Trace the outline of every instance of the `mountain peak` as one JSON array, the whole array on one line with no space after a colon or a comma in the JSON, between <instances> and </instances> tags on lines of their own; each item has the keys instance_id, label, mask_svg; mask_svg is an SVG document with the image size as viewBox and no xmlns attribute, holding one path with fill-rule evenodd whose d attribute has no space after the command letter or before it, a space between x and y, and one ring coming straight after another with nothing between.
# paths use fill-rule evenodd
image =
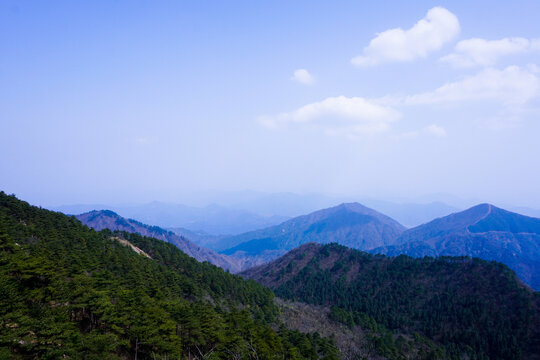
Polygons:
<instances>
[{"instance_id":1,"label":"mountain peak","mask_svg":"<svg viewBox=\"0 0 540 360\"><path fill-rule=\"evenodd\" d=\"M394 245L376 249L371 252L392 255L404 254L417 257L430 256L470 256L503 262L509 266L528 284L536 289L540 289L540 273L538 269L540 261L540 219L514 213L487 203L483 203L462 211L440 218L406 231L397 239Z\"/></svg>"},{"instance_id":2,"label":"mountain peak","mask_svg":"<svg viewBox=\"0 0 540 360\"><path fill-rule=\"evenodd\" d=\"M495 205L488 203L483 203L473 206L463 212L471 211L469 212L484 213L484 217L489 215L492 211L503 211L508 212L508 211L501 208L495 206Z\"/></svg>"},{"instance_id":3,"label":"mountain peak","mask_svg":"<svg viewBox=\"0 0 540 360\"><path fill-rule=\"evenodd\" d=\"M256 258L258 263L274 259L287 251L306 243L328 243L332 242L358 249L367 250L380 246L391 244L406 229L401 224L387 216L358 203L344 203L294 218L275 226L223 239L228 243L229 248L223 249L222 253L243 259L247 257Z\"/></svg>"},{"instance_id":4,"label":"mountain peak","mask_svg":"<svg viewBox=\"0 0 540 360\"><path fill-rule=\"evenodd\" d=\"M111 210L103 209L105 210L93 210L87 213L95 216L102 216L118 218L120 217L117 213ZM81 215L83 215L82 213Z\"/></svg>"},{"instance_id":5,"label":"mountain peak","mask_svg":"<svg viewBox=\"0 0 540 360\"><path fill-rule=\"evenodd\" d=\"M490 208L496 208L495 206L489 203L480 203L480 204L473 206L470 208L468 209L475 209L489 211L492 209Z\"/></svg>"},{"instance_id":6,"label":"mountain peak","mask_svg":"<svg viewBox=\"0 0 540 360\"><path fill-rule=\"evenodd\" d=\"M341 209L345 209L351 211L359 213L375 213L376 211L361 204L357 202L351 202L347 203L342 203L336 206L335 208Z\"/></svg>"}]
</instances>

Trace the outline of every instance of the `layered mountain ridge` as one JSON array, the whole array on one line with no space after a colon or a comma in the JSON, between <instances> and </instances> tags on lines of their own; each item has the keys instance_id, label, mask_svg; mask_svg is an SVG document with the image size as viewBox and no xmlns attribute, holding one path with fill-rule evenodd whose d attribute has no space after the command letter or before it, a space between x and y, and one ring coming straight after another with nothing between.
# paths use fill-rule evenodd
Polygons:
<instances>
[{"instance_id":1,"label":"layered mountain ridge","mask_svg":"<svg viewBox=\"0 0 540 360\"><path fill-rule=\"evenodd\" d=\"M185 253L190 256L201 262L207 261L226 270L236 273L245 267L242 260L232 258L223 254L219 254L214 251L198 245L182 236L170 231L161 228L157 226L152 226L144 224L132 219L127 219L122 217L110 210L96 210L81 214L75 217L84 224L97 230L109 229L113 231L125 231L159 239L173 244Z\"/></svg>"},{"instance_id":2,"label":"layered mountain ridge","mask_svg":"<svg viewBox=\"0 0 540 360\"><path fill-rule=\"evenodd\" d=\"M535 289L540 289L540 219L522 215L502 209L490 204L480 204L469 209L440 218L406 231L396 240L394 245L385 246L371 250L372 253L380 253L392 256L403 254L415 257L434 256L468 256L477 257L488 260L495 260L504 263L514 270L523 281Z\"/></svg>"},{"instance_id":3,"label":"layered mountain ridge","mask_svg":"<svg viewBox=\"0 0 540 360\"><path fill-rule=\"evenodd\" d=\"M330 243L335 242L347 246L367 250L390 244L404 231L405 227L389 217L358 203L343 203L343 204L294 218L275 226L223 239L222 244L229 247L220 252L238 258L254 258L260 263L271 260L298 246L308 242Z\"/></svg>"},{"instance_id":4,"label":"layered mountain ridge","mask_svg":"<svg viewBox=\"0 0 540 360\"><path fill-rule=\"evenodd\" d=\"M130 205L108 205L98 204L58 206L50 210L59 211L70 215L74 215L100 209L109 209L123 217L165 228L186 228L194 232L203 232L215 236L237 234L277 224L288 219L290 217L275 215L264 216L250 211L212 204L202 207L190 206L186 205L154 201L146 204Z\"/></svg>"},{"instance_id":5,"label":"layered mountain ridge","mask_svg":"<svg viewBox=\"0 0 540 360\"><path fill-rule=\"evenodd\" d=\"M95 359L102 358L195 358L324 359L329 360L361 358L373 360L489 358L534 360L540 352L540 297L518 280L514 273L504 264L466 257L415 258L374 255L335 244L304 244L272 262L243 272L243 276L252 278L271 288L285 301L274 299L272 291L251 281L244 281L208 263L199 263L171 243L143 236L139 232L171 234L166 230L141 224L106 211L83 214L102 231L91 230L75 218L34 207L0 192L0 341L0 358L81 358ZM536 222L494 207L481 206L442 222L443 233L464 227L476 235L490 232L535 235ZM317 228L337 230L352 223L372 226L370 220L349 214L378 215L360 206L345 204L326 211L306 228L315 233Z\"/></svg>"},{"instance_id":6,"label":"layered mountain ridge","mask_svg":"<svg viewBox=\"0 0 540 360\"><path fill-rule=\"evenodd\" d=\"M72 217L32 206L0 191L0 324L0 359L199 359L316 359L339 360L339 353L330 339L287 329L276 319L277 309L272 291L252 281L246 281L211 264L198 262L171 244L134 233L105 230L97 232Z\"/></svg>"},{"instance_id":7,"label":"layered mountain ridge","mask_svg":"<svg viewBox=\"0 0 540 360\"><path fill-rule=\"evenodd\" d=\"M339 205L288 220L278 225L230 237L209 237L206 241L221 249L219 253L195 244L185 237L157 227L145 225L133 220L124 219L111 212L92 212L78 218L82 221L98 229L105 227L116 230L133 231L174 243L186 253L200 261L208 261L232 272L237 272L275 259L296 247L308 242L327 243L334 242L357 249L394 256L404 254L415 257L432 256L468 256L503 262L512 268L524 282L535 289L540 289L540 220L501 209L491 204L482 204L431 221L411 229L407 229L391 218L358 203L344 203Z\"/></svg>"}]
</instances>

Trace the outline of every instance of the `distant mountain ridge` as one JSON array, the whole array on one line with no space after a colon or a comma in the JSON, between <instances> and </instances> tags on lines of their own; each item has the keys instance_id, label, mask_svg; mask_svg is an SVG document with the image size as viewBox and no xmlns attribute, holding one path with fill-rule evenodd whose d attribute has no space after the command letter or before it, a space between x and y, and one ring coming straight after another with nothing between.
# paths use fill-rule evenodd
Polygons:
<instances>
[{"instance_id":1,"label":"distant mountain ridge","mask_svg":"<svg viewBox=\"0 0 540 360\"><path fill-rule=\"evenodd\" d=\"M243 268L242 261L222 254L217 253L194 243L182 236L156 226L152 226L144 224L132 219L127 219L122 217L110 210L102 210L98 211L94 210L83 214L77 215L76 218L84 224L96 230L109 229L114 231L119 230L133 233L137 233L141 235L151 237L171 243L188 255L201 262L207 261L226 270L236 273Z\"/></svg>"},{"instance_id":2,"label":"distant mountain ridge","mask_svg":"<svg viewBox=\"0 0 540 360\"><path fill-rule=\"evenodd\" d=\"M228 235L213 235L200 231L192 231L188 229L180 227L173 227L171 228L167 228L167 230L171 231L192 241L201 246L214 250L214 245L227 236Z\"/></svg>"},{"instance_id":3,"label":"distant mountain ridge","mask_svg":"<svg viewBox=\"0 0 540 360\"><path fill-rule=\"evenodd\" d=\"M123 217L133 219L148 224L153 224L165 228L185 228L193 232L202 232L212 235L233 235L277 224L290 218L279 215L265 216L246 210L232 208L213 204L200 207L154 201L146 204L117 206L110 206L97 204L93 205L69 205L52 208L52 210L74 215L94 210L109 209Z\"/></svg>"},{"instance_id":4,"label":"distant mountain ridge","mask_svg":"<svg viewBox=\"0 0 540 360\"><path fill-rule=\"evenodd\" d=\"M513 269L524 282L535 289L540 289L540 219L529 217L501 209L489 204L481 204L463 211L444 216L408 230L391 218L358 203L343 203L343 204L314 212L288 220L278 225L233 236L216 236L184 229L170 229L178 234L172 234L160 228L157 234L143 229L137 231L162 239L166 237L175 241L190 239L189 245L180 245L182 250L201 261L206 260L231 271L235 272L273 260L290 250L306 242L330 243L334 242L357 249L394 256L404 254L415 257L447 255L448 256L468 256L503 262ZM198 250L205 247L218 250L220 254L208 249Z\"/></svg>"},{"instance_id":5,"label":"distant mountain ridge","mask_svg":"<svg viewBox=\"0 0 540 360\"><path fill-rule=\"evenodd\" d=\"M494 206L490 204L480 204L469 209L440 218L406 231L396 240L395 244L377 248L370 251L374 253L380 253L392 256L403 254L415 257L432 256L470 256L503 262L513 269L521 279L535 289L540 289L540 219L517 214Z\"/></svg>"},{"instance_id":6,"label":"distant mountain ridge","mask_svg":"<svg viewBox=\"0 0 540 360\"><path fill-rule=\"evenodd\" d=\"M428 222L437 217L444 216L462 209L452 206L440 201L426 200L417 203L413 201L393 201L351 196L330 196L318 194L272 193L252 193L246 194L245 193L216 194L204 197L203 203L207 205L189 205L156 201L142 204L107 205L101 204L93 204L65 205L51 208L51 210L60 211L67 214L78 214L92 210L109 209L114 211L124 217L131 218L149 224L154 224L164 228L183 228L197 233L202 232L213 236L226 235L231 236L276 225L291 218L307 214L318 210L335 206L341 203L358 202L373 209L389 216L407 227L411 227ZM204 246L211 247L212 243L199 243Z\"/></svg>"},{"instance_id":7,"label":"distant mountain ridge","mask_svg":"<svg viewBox=\"0 0 540 360\"><path fill-rule=\"evenodd\" d=\"M254 263L260 263L271 260L298 246L308 242L314 242L325 243L336 242L343 245L355 248L368 250L386 244L391 244L406 228L389 217L358 203L343 203L343 204L294 218L275 226L227 238L221 240L222 247L229 246L220 252L238 258L255 258Z\"/></svg>"}]
</instances>

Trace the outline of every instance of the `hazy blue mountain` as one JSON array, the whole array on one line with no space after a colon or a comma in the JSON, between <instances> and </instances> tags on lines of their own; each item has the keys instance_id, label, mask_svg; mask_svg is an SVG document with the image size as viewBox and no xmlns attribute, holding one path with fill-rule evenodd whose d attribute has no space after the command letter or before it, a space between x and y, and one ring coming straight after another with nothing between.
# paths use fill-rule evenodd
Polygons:
<instances>
[{"instance_id":1,"label":"hazy blue mountain","mask_svg":"<svg viewBox=\"0 0 540 360\"><path fill-rule=\"evenodd\" d=\"M273 215L278 215L294 217L310 213L317 210L334 206L341 203L357 201L367 206L391 217L407 227L413 227L432 220L438 217L444 216L463 209L446 203L442 201L424 201L418 202L412 201L393 201L350 196L346 197L340 196L330 196L319 194L303 194L285 193L261 194L253 195L252 197L236 202L230 200L221 204L226 206L245 210L260 214Z\"/></svg>"},{"instance_id":2,"label":"hazy blue mountain","mask_svg":"<svg viewBox=\"0 0 540 360\"><path fill-rule=\"evenodd\" d=\"M540 219L526 216L504 210L489 204L481 204L460 212L436 219L428 223L406 231L399 237L393 245L378 248L370 251L374 253L381 253L393 256L400 254L404 254L416 257L445 255L446 256L471 256L489 260L494 260L504 263L514 270L523 281L535 289L540 289Z\"/></svg>"},{"instance_id":3,"label":"hazy blue mountain","mask_svg":"<svg viewBox=\"0 0 540 360\"><path fill-rule=\"evenodd\" d=\"M182 227L195 232L203 232L214 235L231 234L237 234L256 229L262 228L280 223L289 218L281 216L262 216L255 213L244 210L234 209L217 205L209 205L201 208L182 205L154 202L149 204L130 208L122 209L122 215L124 214L135 219L165 227Z\"/></svg>"},{"instance_id":4,"label":"hazy blue mountain","mask_svg":"<svg viewBox=\"0 0 540 360\"><path fill-rule=\"evenodd\" d=\"M252 192L233 192L231 193L217 193L201 198L197 204L213 201L212 205L196 206L158 202L136 205L118 205L114 206L98 204L85 204L61 206L51 209L68 214L77 214L93 210L110 209L125 217L132 218L145 223L155 224L165 228L181 228L178 232L190 231L204 236L193 237L193 241L201 245L211 247L216 238L211 237L215 235L235 235L276 225L291 218L334 206L344 203L357 201L371 208L388 215L407 227L413 227L436 218L461 210L444 202L429 202L423 203L390 201L368 198L329 196L321 194L270 193Z\"/></svg>"},{"instance_id":5,"label":"hazy blue mountain","mask_svg":"<svg viewBox=\"0 0 540 360\"><path fill-rule=\"evenodd\" d=\"M413 226L429 221L437 217L444 216L468 206L453 205L459 201L446 195L450 202L444 201L445 197L437 197L405 200L401 199L390 200L386 199L368 198L360 196L347 196L327 195L315 193L299 194L288 192L275 193L241 192L236 192L228 194L213 194L214 197L206 199L226 207L244 210L263 215L277 215L294 217L306 214L321 209L348 202L359 202L380 212L387 214L401 223ZM469 203L461 199L460 204Z\"/></svg>"},{"instance_id":6,"label":"hazy blue mountain","mask_svg":"<svg viewBox=\"0 0 540 360\"><path fill-rule=\"evenodd\" d=\"M328 243L334 242L354 248L368 250L379 246L393 244L394 240L406 229L394 220L376 211L357 203L347 203L330 208L321 210L286 221L279 225L235 236L222 239L219 244L223 253L239 258L256 258L255 264L273 259L298 246L308 242Z\"/></svg>"},{"instance_id":7,"label":"hazy blue mountain","mask_svg":"<svg viewBox=\"0 0 540 360\"><path fill-rule=\"evenodd\" d=\"M214 248L217 243L221 240L231 235L214 235L201 231L193 231L185 228L179 227L167 228L178 235L179 235L189 239L199 245L205 247L215 250Z\"/></svg>"},{"instance_id":8,"label":"hazy blue mountain","mask_svg":"<svg viewBox=\"0 0 540 360\"><path fill-rule=\"evenodd\" d=\"M196 244L184 237L156 226L151 226L144 224L132 219L127 219L120 216L114 212L109 210L103 210L99 211L93 211L77 215L76 218L84 224L98 231L104 229L116 230L137 233L141 235L156 238L173 244L185 253L190 256L201 262L207 261L224 269L233 272L237 272L244 268L241 261L213 251Z\"/></svg>"},{"instance_id":9,"label":"hazy blue mountain","mask_svg":"<svg viewBox=\"0 0 540 360\"><path fill-rule=\"evenodd\" d=\"M258 196L235 202L231 202L225 205L235 208L244 210L264 215L277 215L290 217L294 217L306 214L321 209L330 207L347 201L347 199L327 196L320 194L298 194L286 192L281 193L261 194Z\"/></svg>"},{"instance_id":10,"label":"hazy blue mountain","mask_svg":"<svg viewBox=\"0 0 540 360\"><path fill-rule=\"evenodd\" d=\"M232 205L231 206L261 214L276 214L293 217L309 213L323 208L327 208L345 202L350 202L353 198L334 197L330 197L318 194L300 195L292 193L278 193L274 194L270 194ZM460 208L438 201L424 203L406 202L402 203L375 199L368 199L362 198L358 201L367 206L391 217L407 227L413 227L427 222L439 217L447 215L460 210Z\"/></svg>"},{"instance_id":11,"label":"hazy blue mountain","mask_svg":"<svg viewBox=\"0 0 540 360\"><path fill-rule=\"evenodd\" d=\"M264 216L245 210L226 207L214 204L203 207L199 207L159 202L152 202L147 204L135 205L112 206L100 205L70 205L53 208L53 210L73 215L93 210L110 209L124 217L134 219L144 223L153 224L165 228L183 228L196 233L205 233L209 235L234 235L278 224L289 218L285 216Z\"/></svg>"}]
</instances>

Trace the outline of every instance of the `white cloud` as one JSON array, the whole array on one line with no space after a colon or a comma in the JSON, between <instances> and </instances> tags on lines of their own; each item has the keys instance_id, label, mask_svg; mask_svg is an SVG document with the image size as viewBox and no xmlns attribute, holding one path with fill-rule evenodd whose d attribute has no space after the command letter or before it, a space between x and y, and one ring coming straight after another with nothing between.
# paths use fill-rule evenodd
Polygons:
<instances>
[{"instance_id":1,"label":"white cloud","mask_svg":"<svg viewBox=\"0 0 540 360\"><path fill-rule=\"evenodd\" d=\"M357 66L370 66L385 62L400 61L410 61L418 58L427 56L428 53L440 49L443 45L456 37L460 31L459 21L455 15L446 9L441 7L434 7L428 11L425 17L417 22L412 28L405 30L398 28L388 30L378 34L363 51L363 54L352 59L351 63Z\"/></svg>"},{"instance_id":2,"label":"white cloud","mask_svg":"<svg viewBox=\"0 0 540 360\"><path fill-rule=\"evenodd\" d=\"M536 50L540 50L540 39L533 39L531 40L523 38L518 37L514 38L505 38L498 40L487 40L479 38L474 38L461 41L456 44L454 52L439 59L456 67L489 66L494 65L500 57L508 55L523 53Z\"/></svg>"},{"instance_id":3,"label":"white cloud","mask_svg":"<svg viewBox=\"0 0 540 360\"><path fill-rule=\"evenodd\" d=\"M310 85L314 83L315 81L314 77L305 69L297 69L296 71L295 69L293 76L290 78L295 81L303 84Z\"/></svg>"},{"instance_id":4,"label":"white cloud","mask_svg":"<svg viewBox=\"0 0 540 360\"><path fill-rule=\"evenodd\" d=\"M357 136L361 134L379 132L385 131L389 129L389 124L401 117L400 113L390 107L381 105L360 97L350 97L341 96L337 97L330 97L318 102L308 104L294 111L273 116L263 116L259 117L259 122L266 127L275 128L296 123L311 124L323 128L326 133L331 134L343 134L353 136Z\"/></svg>"},{"instance_id":5,"label":"white cloud","mask_svg":"<svg viewBox=\"0 0 540 360\"><path fill-rule=\"evenodd\" d=\"M373 99L340 96L327 98L321 101L308 104L293 111L270 116L262 116L258 118L260 123L269 128L280 128L296 124L309 125L331 135L340 135L356 138L367 133L385 132L389 130L392 122L403 116L397 109L410 106L437 105L456 105L468 103L479 103L488 101L493 104L485 108L500 113L494 117L486 112L488 120L482 126L497 129L516 126L519 113L525 109L524 105L532 100L540 99L540 68L533 63L523 67L511 66L503 69L487 68L475 74L443 85L432 91L405 96L389 96ZM397 134L398 139L423 135L442 137L447 136L445 128L434 124L423 128Z\"/></svg>"},{"instance_id":6,"label":"white cloud","mask_svg":"<svg viewBox=\"0 0 540 360\"><path fill-rule=\"evenodd\" d=\"M491 100L500 102L507 105L512 104L522 104L530 100L539 95L540 91L540 80L531 70L515 66L510 66L502 70L487 68L475 75L467 77L455 82L448 83L440 87L433 91L409 96L402 99L384 99L381 103L391 104L400 103L407 105L436 104L455 103L471 101L482 101Z\"/></svg>"}]
</instances>

